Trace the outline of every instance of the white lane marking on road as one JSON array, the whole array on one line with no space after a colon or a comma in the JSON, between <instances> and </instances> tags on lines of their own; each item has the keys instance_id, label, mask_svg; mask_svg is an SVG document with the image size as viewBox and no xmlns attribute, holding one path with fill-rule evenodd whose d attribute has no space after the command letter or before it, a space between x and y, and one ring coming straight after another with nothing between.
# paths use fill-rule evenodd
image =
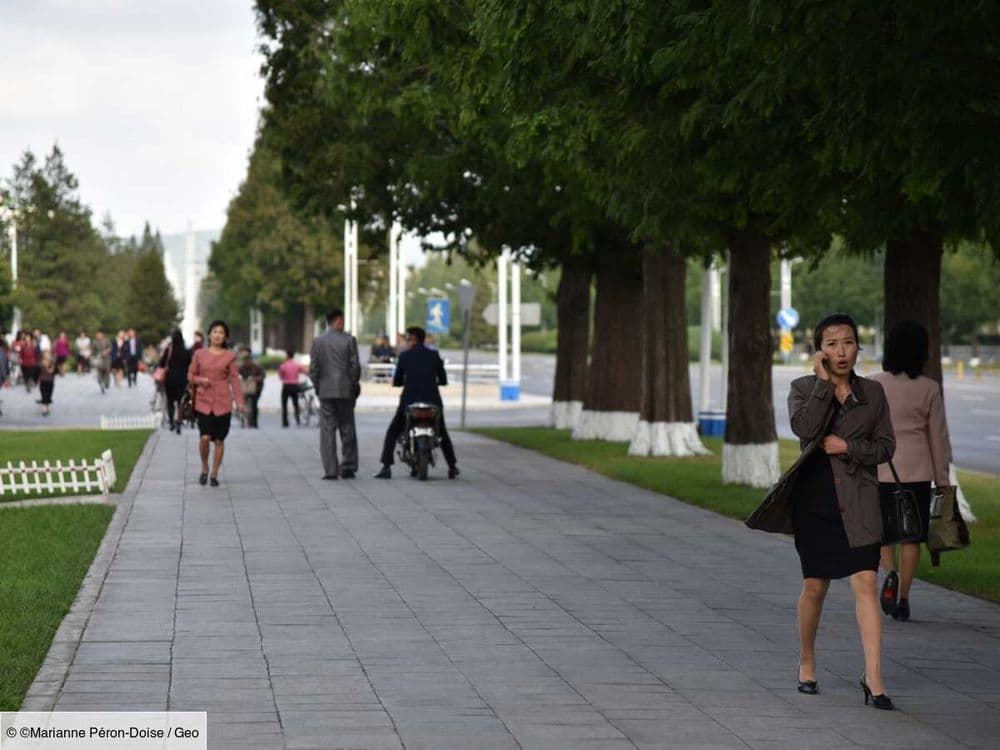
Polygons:
<instances>
[{"instance_id":1,"label":"white lane marking on road","mask_svg":"<svg viewBox=\"0 0 1000 750\"><path fill-rule=\"evenodd\" d=\"M959 399L963 401L981 402L986 400L985 396L967 395L960 395Z\"/></svg>"},{"instance_id":2,"label":"white lane marking on road","mask_svg":"<svg viewBox=\"0 0 1000 750\"><path fill-rule=\"evenodd\" d=\"M988 435L984 437L987 440L996 442L1000 442L1000 435Z\"/></svg>"},{"instance_id":3,"label":"white lane marking on road","mask_svg":"<svg viewBox=\"0 0 1000 750\"><path fill-rule=\"evenodd\" d=\"M990 409L974 408L969 411L974 414L989 416L1000 416L1000 409Z\"/></svg>"}]
</instances>

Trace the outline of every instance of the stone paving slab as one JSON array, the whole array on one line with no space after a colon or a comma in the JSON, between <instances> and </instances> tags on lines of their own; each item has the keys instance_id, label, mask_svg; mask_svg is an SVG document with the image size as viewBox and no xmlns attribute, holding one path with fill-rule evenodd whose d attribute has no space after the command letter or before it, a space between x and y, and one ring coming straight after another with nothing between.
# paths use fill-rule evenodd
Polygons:
<instances>
[{"instance_id":1,"label":"stone paving slab","mask_svg":"<svg viewBox=\"0 0 1000 750\"><path fill-rule=\"evenodd\" d=\"M1000 727L1000 607L918 582L913 591L914 620L885 623L887 684L900 710L889 714L865 708L857 682L862 658L848 585L834 583L819 636L821 694L807 697L795 692L797 559L789 540L748 531L739 523L544 457L471 435L455 434L463 477L450 483L439 467L425 484L402 475L390 482L369 479L385 420L367 415L360 417L362 475L355 481L322 482L315 430L233 430L219 489L200 487L194 437L161 434L154 440L116 514L87 589L55 643L24 708L35 710L206 710L210 748L562 748L995 747Z\"/></svg>"}]
</instances>

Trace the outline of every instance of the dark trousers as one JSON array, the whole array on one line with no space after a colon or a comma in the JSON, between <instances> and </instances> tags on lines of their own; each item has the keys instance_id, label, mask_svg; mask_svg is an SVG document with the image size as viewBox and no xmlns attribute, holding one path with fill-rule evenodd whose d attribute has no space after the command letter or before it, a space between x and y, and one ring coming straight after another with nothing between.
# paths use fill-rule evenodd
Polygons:
<instances>
[{"instance_id":1,"label":"dark trousers","mask_svg":"<svg viewBox=\"0 0 1000 750\"><path fill-rule=\"evenodd\" d=\"M394 452L397 441L405 428L406 418L405 407L400 407L391 421L386 433L381 456L381 464L391 466L394 462ZM454 467L457 461L452 442L446 427L442 408L439 414L438 428L441 440L441 450L449 467Z\"/></svg>"},{"instance_id":2,"label":"dark trousers","mask_svg":"<svg viewBox=\"0 0 1000 750\"><path fill-rule=\"evenodd\" d=\"M248 395L244 396L247 409L247 423L249 428L258 428L258 403L260 395L256 394L254 395Z\"/></svg>"},{"instance_id":3,"label":"dark trousers","mask_svg":"<svg viewBox=\"0 0 1000 750\"><path fill-rule=\"evenodd\" d=\"M178 408L184 394L187 385L167 382L164 387L166 398L169 421L172 430L177 424L182 421L178 412Z\"/></svg>"},{"instance_id":4,"label":"dark trousers","mask_svg":"<svg viewBox=\"0 0 1000 750\"><path fill-rule=\"evenodd\" d=\"M320 450L325 476L337 476L341 470L357 472L358 452L354 412L354 399L320 399ZM338 431L342 442L343 456L342 467L338 460L337 449L337 435Z\"/></svg>"},{"instance_id":5,"label":"dark trousers","mask_svg":"<svg viewBox=\"0 0 1000 750\"><path fill-rule=\"evenodd\" d=\"M139 364L138 359L128 358L126 362L127 382L129 387L133 385L137 384L138 363Z\"/></svg>"},{"instance_id":6,"label":"dark trousers","mask_svg":"<svg viewBox=\"0 0 1000 750\"><path fill-rule=\"evenodd\" d=\"M296 424L300 424L299 399L299 389L297 384L283 384L281 394L282 416L282 423L284 427L289 427L288 414L288 402L290 398L293 405Z\"/></svg>"}]
</instances>

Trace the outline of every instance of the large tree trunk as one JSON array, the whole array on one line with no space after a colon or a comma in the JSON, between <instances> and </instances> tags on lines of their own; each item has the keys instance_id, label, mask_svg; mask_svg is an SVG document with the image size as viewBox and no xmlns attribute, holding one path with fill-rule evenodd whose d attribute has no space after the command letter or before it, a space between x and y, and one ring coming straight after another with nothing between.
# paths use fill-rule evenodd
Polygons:
<instances>
[{"instance_id":1,"label":"large tree trunk","mask_svg":"<svg viewBox=\"0 0 1000 750\"><path fill-rule=\"evenodd\" d=\"M707 453L699 438L693 418L690 385L686 306L686 262L673 245L668 243L664 246L648 246L643 252L643 283L641 337L641 362L640 417L628 452L633 455L688 456Z\"/></svg>"},{"instance_id":2,"label":"large tree trunk","mask_svg":"<svg viewBox=\"0 0 1000 750\"><path fill-rule=\"evenodd\" d=\"M727 414L722 473L723 482L765 488L776 482L780 475L772 389L772 365L773 351L770 321L770 304L771 282L770 274L771 244L768 238L749 229L730 233L727 238L730 251L728 329L730 357L728 380Z\"/></svg>"},{"instance_id":3,"label":"large tree trunk","mask_svg":"<svg viewBox=\"0 0 1000 750\"><path fill-rule=\"evenodd\" d=\"M594 338L587 376L586 393L580 418L572 437L581 440L596 439L625 442L632 438L638 420L639 398L641 378L640 355L637 345L640 334L642 284L640 255L636 253L618 256L617 261L597 272L597 286L594 310Z\"/></svg>"},{"instance_id":4,"label":"large tree trunk","mask_svg":"<svg viewBox=\"0 0 1000 750\"><path fill-rule=\"evenodd\" d=\"M928 233L920 233L908 238L892 238L887 242L884 275L885 306L884 325L886 337L896 323L906 320L916 321L924 325L929 333L929 357L923 373L942 383L940 313L939 292L943 245L942 237Z\"/></svg>"},{"instance_id":5,"label":"large tree trunk","mask_svg":"<svg viewBox=\"0 0 1000 750\"><path fill-rule=\"evenodd\" d=\"M557 295L558 328L557 333L557 354L552 403L551 418L552 425L559 429L573 429L577 426L585 395L590 333L590 301L592 270L567 265L563 267Z\"/></svg>"}]
</instances>

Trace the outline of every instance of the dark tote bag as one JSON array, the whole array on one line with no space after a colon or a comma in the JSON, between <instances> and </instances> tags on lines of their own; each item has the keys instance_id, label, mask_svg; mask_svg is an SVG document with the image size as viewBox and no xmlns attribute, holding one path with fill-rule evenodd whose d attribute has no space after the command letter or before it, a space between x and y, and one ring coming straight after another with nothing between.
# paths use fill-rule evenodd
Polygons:
<instances>
[{"instance_id":1,"label":"dark tote bag","mask_svg":"<svg viewBox=\"0 0 1000 750\"><path fill-rule=\"evenodd\" d=\"M883 525L883 543L888 544L917 541L923 532L918 505L914 493L910 490L903 488L891 459L888 463L897 487L886 496L881 494L881 510Z\"/></svg>"}]
</instances>

